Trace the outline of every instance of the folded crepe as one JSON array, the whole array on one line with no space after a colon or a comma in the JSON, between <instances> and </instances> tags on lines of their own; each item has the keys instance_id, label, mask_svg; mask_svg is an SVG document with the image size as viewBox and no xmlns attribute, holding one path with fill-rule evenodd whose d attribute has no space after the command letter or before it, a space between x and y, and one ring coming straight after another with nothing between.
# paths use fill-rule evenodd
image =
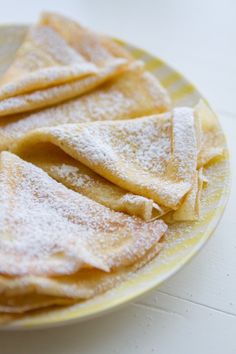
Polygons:
<instances>
[{"instance_id":1,"label":"folded crepe","mask_svg":"<svg viewBox=\"0 0 236 354\"><path fill-rule=\"evenodd\" d=\"M197 169L194 176L193 184L191 190L187 193L178 209L176 211L168 213L164 218L165 222L169 223L173 223L177 221L195 221L200 218L201 194L203 189L208 183L208 182L204 175L204 169L208 164L213 163L225 157L226 153L225 142L225 138L220 127L217 117L207 104L201 99L200 102L194 107L194 111L197 135L196 137L198 149L197 165Z\"/></svg>"},{"instance_id":2,"label":"folded crepe","mask_svg":"<svg viewBox=\"0 0 236 354\"><path fill-rule=\"evenodd\" d=\"M120 46L108 38L105 42L98 36L89 32L90 36L93 41L92 45L87 43L89 51L94 52L88 60L80 51L78 47L73 48L70 42L76 42L87 38L87 30L78 25L78 29L75 28L71 33L68 29L67 36L62 36L61 32L65 33L67 27L71 21L61 17L60 25L57 21L58 28L50 27L50 22L53 23L54 15L56 22L57 16L52 14L46 17L52 19L45 24L44 15L38 25L30 28L28 33L22 45L17 52L15 59L3 76L0 81L0 116L29 111L44 107L61 102L80 95L94 88L122 71L129 60L124 50L119 51L120 56L113 55L109 48L115 48ZM100 55L98 48L108 55L100 56L99 66L92 58ZM65 27L60 32L60 26ZM105 44L110 42L112 42L111 46ZM80 34L84 32L84 36ZM73 35L73 39L69 38Z\"/></svg>"},{"instance_id":3,"label":"folded crepe","mask_svg":"<svg viewBox=\"0 0 236 354\"><path fill-rule=\"evenodd\" d=\"M95 268L87 269L82 269L77 273L70 275L56 276L58 277L28 276L14 277L0 276L0 320L9 320L5 318L7 312L13 316L29 311L54 305L59 305L61 306L75 303L75 301L88 299L104 292L116 286L129 277L132 277L135 271L142 267L154 257L161 249L161 243L157 243L142 257L137 260L134 264L120 267L113 271L109 272L104 272Z\"/></svg>"},{"instance_id":4,"label":"folded crepe","mask_svg":"<svg viewBox=\"0 0 236 354\"><path fill-rule=\"evenodd\" d=\"M109 120L133 118L163 112L169 110L171 106L169 97L167 93L161 86L158 80L151 74L145 71L141 62L135 62L130 64L124 72L115 78L109 80L98 88L92 91L87 94L69 101L35 112L3 117L0 120L0 150L9 149L14 141L33 129L67 123L79 123L100 120Z\"/></svg>"},{"instance_id":5,"label":"folded crepe","mask_svg":"<svg viewBox=\"0 0 236 354\"><path fill-rule=\"evenodd\" d=\"M108 207L113 210L127 213L128 214L138 216L147 221L149 221L161 216L164 212L153 200L137 195L133 194L102 177L88 167L71 157L53 144L47 143L39 143L19 153L23 159L32 163L40 167L49 174L49 175L69 188L86 196L103 205Z\"/></svg>"},{"instance_id":6,"label":"folded crepe","mask_svg":"<svg viewBox=\"0 0 236 354\"><path fill-rule=\"evenodd\" d=\"M56 32L73 48L78 52L87 60L95 64L99 67L110 61L111 59L118 58L125 58L128 60L132 60L132 56L122 47L113 40L104 35L98 34L80 25L79 23L59 14L50 12L43 12L38 23L43 26L47 26L51 28Z\"/></svg>"},{"instance_id":7,"label":"folded crepe","mask_svg":"<svg viewBox=\"0 0 236 354\"><path fill-rule=\"evenodd\" d=\"M216 160L225 156L226 152L226 147L225 149L226 144L224 135L221 129L216 115L202 99L195 108L195 113L200 123L201 135L200 149L198 157L198 166L199 168L208 164Z\"/></svg>"},{"instance_id":8,"label":"folded crepe","mask_svg":"<svg viewBox=\"0 0 236 354\"><path fill-rule=\"evenodd\" d=\"M210 126L206 123L211 117L211 127L216 126L210 109L202 101L193 109L183 107L174 109L172 113L168 113L129 120L60 125L56 127L38 129L27 134L12 146L12 150L27 160L41 167L51 176L68 187L114 210L138 216L147 221L171 212L166 220L181 221L198 220L200 211L200 199L204 181L203 165L209 162L209 158L199 167L199 162L204 153L212 158L211 148L214 152L214 158L222 156L224 147L217 125L215 141L212 128L210 144L206 138L208 131L204 126Z\"/></svg>"},{"instance_id":9,"label":"folded crepe","mask_svg":"<svg viewBox=\"0 0 236 354\"><path fill-rule=\"evenodd\" d=\"M126 278L153 258L161 249L160 239L168 229L166 225L161 219L145 224L141 219L114 212L67 188L50 178L47 174L37 167L8 152L1 152L0 157L0 287L0 314L4 321L11 320L5 314L19 314L35 309L56 305L66 305L71 304L80 299L87 299L111 288Z\"/></svg>"},{"instance_id":10,"label":"folded crepe","mask_svg":"<svg viewBox=\"0 0 236 354\"><path fill-rule=\"evenodd\" d=\"M85 60L82 56L66 43L64 39L59 36L54 30L49 27L37 25L30 28L23 43L17 52L15 59L1 79L0 99L3 99L58 85L91 75L98 73L98 68L92 63Z\"/></svg>"},{"instance_id":11,"label":"folded crepe","mask_svg":"<svg viewBox=\"0 0 236 354\"><path fill-rule=\"evenodd\" d=\"M191 190L187 193L178 209L174 212L170 212L166 215L164 215L164 219L168 224L171 223L171 224L177 221L194 221L198 220L200 216L201 196L202 191L205 181L202 169L201 167L199 170L197 170L194 176L193 184Z\"/></svg>"},{"instance_id":12,"label":"folded crepe","mask_svg":"<svg viewBox=\"0 0 236 354\"><path fill-rule=\"evenodd\" d=\"M11 276L38 275L45 276L56 276L74 273L84 268L94 268L109 272L125 266L131 265L141 258L158 243L161 237L168 228L162 220L156 220L150 223L145 223L139 218L131 217L121 213L115 212L95 202L88 198L65 187L48 176L44 171L33 165L8 152L2 152L0 158L0 274Z\"/></svg>"},{"instance_id":13,"label":"folded crepe","mask_svg":"<svg viewBox=\"0 0 236 354\"><path fill-rule=\"evenodd\" d=\"M195 118L193 110L186 108L175 108L172 113L167 113L130 120L118 121L108 121L78 124L68 124L55 127L37 129L27 134L13 145L12 150L23 158L36 164L42 168L58 181L98 202L115 210L122 205L122 210L134 215L138 215L147 220L155 216L160 216L168 210L178 208L184 196L190 191L193 186L196 173L198 151Z\"/></svg>"}]
</instances>

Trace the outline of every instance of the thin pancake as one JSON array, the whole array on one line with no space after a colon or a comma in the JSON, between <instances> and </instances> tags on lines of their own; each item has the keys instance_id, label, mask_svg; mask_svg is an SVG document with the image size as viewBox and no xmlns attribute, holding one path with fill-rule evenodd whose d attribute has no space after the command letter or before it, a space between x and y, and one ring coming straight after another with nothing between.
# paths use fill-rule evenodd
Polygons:
<instances>
[{"instance_id":1,"label":"thin pancake","mask_svg":"<svg viewBox=\"0 0 236 354\"><path fill-rule=\"evenodd\" d=\"M35 91L31 93L27 93L17 96L4 99L0 101L0 116L10 115L13 114L30 111L49 106L78 96L88 92L101 84L110 78L115 76L122 72L126 66L126 61L123 59L114 59L113 61L106 65L106 67L100 69L97 74L87 76L87 77L72 81L64 84Z\"/></svg>"},{"instance_id":2,"label":"thin pancake","mask_svg":"<svg viewBox=\"0 0 236 354\"><path fill-rule=\"evenodd\" d=\"M38 129L26 135L17 143L13 149L17 154L33 149L34 145L40 142L46 142L54 144L59 147L69 155L109 181L130 192L153 200L162 206L176 209L184 196L192 188L197 162L197 147L195 125L195 120L192 109L182 108L176 108L172 113L145 117L133 120L101 122L82 124L70 124L49 128Z\"/></svg>"},{"instance_id":3,"label":"thin pancake","mask_svg":"<svg viewBox=\"0 0 236 354\"><path fill-rule=\"evenodd\" d=\"M108 273L95 269L84 269L75 274L68 276L52 277L26 276L14 278L8 278L0 275L0 299L13 299L12 307L10 303L8 303L8 308L3 301L3 306L5 305L4 312L18 312L27 311L38 308L48 306L46 302L50 300L52 305L54 299L54 305L59 304L68 304L80 300L88 299L104 292L112 288L128 278L134 275L134 272L141 268L153 258L161 249L161 245L156 243L145 255L132 265L121 267L114 271ZM26 307L24 298L32 298L27 309Z\"/></svg>"},{"instance_id":4,"label":"thin pancake","mask_svg":"<svg viewBox=\"0 0 236 354\"><path fill-rule=\"evenodd\" d=\"M24 41L16 54L15 60L4 74L0 81L0 100L7 98L49 87L75 80L98 72L97 66L87 61L77 52L66 43L55 31L48 27L44 26L33 26L29 31Z\"/></svg>"},{"instance_id":5,"label":"thin pancake","mask_svg":"<svg viewBox=\"0 0 236 354\"><path fill-rule=\"evenodd\" d=\"M16 139L20 138L29 131L40 127L53 126L66 123L76 123L103 120L109 120L133 118L145 115L167 111L170 107L170 100L168 94L161 86L156 78L143 70L143 66L139 61L131 64L125 72L114 79L110 80L99 88L85 95L61 104L34 113L17 115L11 117L7 116L0 119L0 150L8 149Z\"/></svg>"},{"instance_id":6,"label":"thin pancake","mask_svg":"<svg viewBox=\"0 0 236 354\"><path fill-rule=\"evenodd\" d=\"M59 182L63 183L66 187L70 188L113 210L123 212L140 217L147 221L160 217L163 213L162 209L150 199L130 193L120 187L115 185L99 175L86 166L72 158L68 154L64 153L61 149L50 143L37 143L33 149L28 149L19 156L25 160L38 166Z\"/></svg>"},{"instance_id":7,"label":"thin pancake","mask_svg":"<svg viewBox=\"0 0 236 354\"><path fill-rule=\"evenodd\" d=\"M176 221L194 221L199 219L200 215L200 199L204 181L202 171L202 167L198 172L197 170L194 177L194 181L192 189L188 192L183 202L179 208L174 212L172 216L173 222Z\"/></svg>"},{"instance_id":8,"label":"thin pancake","mask_svg":"<svg viewBox=\"0 0 236 354\"><path fill-rule=\"evenodd\" d=\"M199 119L201 123L201 147L200 152L198 158L198 166L199 168L217 159L222 157L226 154L225 143L225 138L220 127L218 120L215 114L205 102L201 100L195 108L195 114Z\"/></svg>"},{"instance_id":9,"label":"thin pancake","mask_svg":"<svg viewBox=\"0 0 236 354\"><path fill-rule=\"evenodd\" d=\"M63 38L62 33L66 32L66 27L70 21L66 19L57 23L57 29L50 27L50 20L45 26L43 18L35 28L29 30L29 32L18 51L15 59L3 77L0 87L0 116L29 111L55 104L78 96L93 89L104 82L108 79L117 75L125 68L127 63L131 60L126 52L122 49L113 56L113 47L119 48L119 45L110 40L104 41L98 36L91 33L87 37L87 30L78 25L72 32L67 31L67 35ZM91 59L87 60L78 48L72 48L70 43L79 41L83 37L88 41L93 41L92 47L87 41L87 47L91 54ZM98 54L99 58L99 65L92 57L96 58ZM60 32L59 26L65 26ZM107 53L102 56L100 52ZM54 15L49 15L52 20ZM73 35L73 40L69 37ZM97 46L93 45L97 42ZM106 43L114 43L109 45ZM82 45L85 47L86 43Z\"/></svg>"},{"instance_id":10,"label":"thin pancake","mask_svg":"<svg viewBox=\"0 0 236 354\"><path fill-rule=\"evenodd\" d=\"M95 33L88 29L82 26L79 23L57 13L45 12L40 16L39 24L44 26L48 26L58 33L68 44L78 52L87 60L99 66L104 66L104 63L108 62L112 59L117 57L120 58L125 58L130 61L132 57L128 52L113 40L106 36Z\"/></svg>"},{"instance_id":11,"label":"thin pancake","mask_svg":"<svg viewBox=\"0 0 236 354\"><path fill-rule=\"evenodd\" d=\"M160 219L150 223L145 223L141 219L127 216L122 213L115 212L65 187L51 178L39 168L22 160L16 156L7 152L1 152L0 167L0 273L12 275L34 274L49 275L70 274L84 267L93 267L107 271L131 264L144 256L146 252L156 244L167 229L166 225Z\"/></svg>"},{"instance_id":12,"label":"thin pancake","mask_svg":"<svg viewBox=\"0 0 236 354\"><path fill-rule=\"evenodd\" d=\"M198 157L198 169L195 174L193 186L189 192L188 192L179 208L174 212L170 213L164 217L165 222L169 223L173 223L177 221L191 221L198 220L200 216L201 194L204 185L207 181L204 176L203 167L218 159L224 158L226 152L225 149L225 139L216 116L205 102L201 100L194 108L194 111L197 135Z\"/></svg>"}]
</instances>

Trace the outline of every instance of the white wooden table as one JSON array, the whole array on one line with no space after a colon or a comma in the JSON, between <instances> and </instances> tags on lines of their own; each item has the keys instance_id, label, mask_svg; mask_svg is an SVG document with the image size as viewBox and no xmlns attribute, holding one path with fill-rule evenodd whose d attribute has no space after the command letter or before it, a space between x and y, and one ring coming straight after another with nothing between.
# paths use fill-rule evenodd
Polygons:
<instances>
[{"instance_id":1,"label":"white wooden table","mask_svg":"<svg viewBox=\"0 0 236 354\"><path fill-rule=\"evenodd\" d=\"M202 251L182 270L158 289L141 299L103 317L75 325L57 329L30 332L0 333L0 354L108 354L112 353L133 354L159 353L164 354L236 354L236 348L236 187L235 183L236 161L235 153L236 149L236 2L232 0L218 1L190 0L135 0L61 0L53 1L1 0L0 22L32 22L36 20L39 12L43 9L56 10L76 18L93 28L127 40L159 56L185 74L203 93L219 114L228 139L232 162L232 193L224 217L213 236Z\"/></svg>"}]
</instances>

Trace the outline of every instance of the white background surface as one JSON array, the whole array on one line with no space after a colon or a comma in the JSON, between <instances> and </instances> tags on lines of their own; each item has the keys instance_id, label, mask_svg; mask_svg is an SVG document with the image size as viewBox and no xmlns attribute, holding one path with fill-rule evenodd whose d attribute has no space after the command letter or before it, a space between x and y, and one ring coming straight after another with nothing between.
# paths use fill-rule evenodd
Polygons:
<instances>
[{"instance_id":1,"label":"white background surface","mask_svg":"<svg viewBox=\"0 0 236 354\"><path fill-rule=\"evenodd\" d=\"M236 187L235 183L236 161L234 154L236 150L236 2L232 0L219 1L189 0L118 0L60 0L54 1L0 0L0 23L35 22L41 9L56 10L73 17L96 30L122 38L159 56L184 74L198 87L219 114L227 136L231 154L233 179L231 196L224 216L217 230L202 251L182 270L158 289L141 299L113 313L94 320L63 328L30 332L0 333L0 354L106 354L115 353L130 354L134 353L141 354L153 353L168 354L236 354L236 220L235 216L236 202Z\"/></svg>"}]
</instances>

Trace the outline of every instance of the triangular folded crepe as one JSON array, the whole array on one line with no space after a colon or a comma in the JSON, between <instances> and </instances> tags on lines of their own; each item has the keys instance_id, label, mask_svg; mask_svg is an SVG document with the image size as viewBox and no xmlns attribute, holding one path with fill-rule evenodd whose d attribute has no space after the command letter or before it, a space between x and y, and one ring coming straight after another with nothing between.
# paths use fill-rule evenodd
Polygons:
<instances>
[{"instance_id":1,"label":"triangular folded crepe","mask_svg":"<svg viewBox=\"0 0 236 354\"><path fill-rule=\"evenodd\" d=\"M61 35L60 31L55 31L48 22L47 26L40 24L30 30L18 52L14 61L3 76L0 82L0 116L29 111L61 102L80 95L94 88L122 71L128 61L124 56L115 56L105 46L104 51L110 55L100 59L99 66L92 60L87 60L77 48L72 48L70 44L71 40L69 35L73 35L73 41L76 42L81 39L81 32L85 32L86 37L87 30L78 26L78 36L75 31L64 38ZM103 48L103 43L98 36L94 35L94 41L99 43L100 48ZM97 48L92 46L89 48L97 56ZM61 26L67 26L67 22L60 23ZM122 49L120 53L125 53ZM114 46L119 46L114 43Z\"/></svg>"},{"instance_id":2,"label":"triangular folded crepe","mask_svg":"<svg viewBox=\"0 0 236 354\"><path fill-rule=\"evenodd\" d=\"M47 12L43 12L40 18L39 24L44 26L48 26L58 33L67 43L84 57L84 58L100 67L114 58L125 58L128 60L132 60L132 56L123 48L113 40L106 36L95 33L88 29L82 26L78 23L62 15L55 13Z\"/></svg>"},{"instance_id":3,"label":"triangular folded crepe","mask_svg":"<svg viewBox=\"0 0 236 354\"><path fill-rule=\"evenodd\" d=\"M157 220L150 223L145 223L140 219L115 212L65 187L51 178L39 168L22 160L13 154L3 151L0 156L0 273L8 275L54 275L71 274L80 269L93 267L105 271L111 271L123 266L129 266L145 256L148 251L157 244L167 228L163 221Z\"/></svg>"},{"instance_id":4,"label":"triangular folded crepe","mask_svg":"<svg viewBox=\"0 0 236 354\"><path fill-rule=\"evenodd\" d=\"M176 108L173 112L131 120L98 122L81 124L70 124L49 128L44 128L33 131L25 136L15 144L13 151L23 156L32 151L37 151L37 143L51 143L60 148L70 156L114 184L134 194L151 199L165 208L176 209L184 196L193 186L196 171L198 150L196 138L196 130L194 114L192 109L184 108Z\"/></svg>"},{"instance_id":5,"label":"triangular folded crepe","mask_svg":"<svg viewBox=\"0 0 236 354\"><path fill-rule=\"evenodd\" d=\"M104 68L100 69L98 73L84 78L79 80L75 80L65 84L53 87L47 88L30 93L17 96L5 99L0 102L0 116L10 115L13 114L30 111L49 106L78 96L88 92L98 86L104 82L108 79L117 75L124 69L124 60L120 59L116 59L111 63Z\"/></svg>"},{"instance_id":6,"label":"triangular folded crepe","mask_svg":"<svg viewBox=\"0 0 236 354\"><path fill-rule=\"evenodd\" d=\"M53 277L32 276L10 277L0 276L0 321L4 313L19 313L39 308L47 307L51 305L61 305L72 304L76 301L91 298L112 288L133 275L135 271L142 267L154 257L161 249L161 243L157 243L141 258L131 265L127 266L123 266L109 273L96 269L83 269L72 275L68 275Z\"/></svg>"},{"instance_id":7,"label":"triangular folded crepe","mask_svg":"<svg viewBox=\"0 0 236 354\"><path fill-rule=\"evenodd\" d=\"M98 72L96 65L87 61L77 52L72 48L53 30L49 27L43 26L34 26L29 31L23 43L17 52L15 59L0 81L0 100L25 93L69 82L79 78L87 76Z\"/></svg>"},{"instance_id":8,"label":"triangular folded crepe","mask_svg":"<svg viewBox=\"0 0 236 354\"><path fill-rule=\"evenodd\" d=\"M58 105L34 113L3 117L0 120L0 150L9 149L12 144L16 139L20 138L26 133L34 129L42 127L59 125L65 123L77 123L101 120L109 120L133 118L166 111L170 109L170 100L166 91L162 88L157 79L148 72L144 71L143 66L140 62L136 62L129 65L127 70L114 79L110 80L95 90L88 93L88 94Z\"/></svg>"}]
</instances>

